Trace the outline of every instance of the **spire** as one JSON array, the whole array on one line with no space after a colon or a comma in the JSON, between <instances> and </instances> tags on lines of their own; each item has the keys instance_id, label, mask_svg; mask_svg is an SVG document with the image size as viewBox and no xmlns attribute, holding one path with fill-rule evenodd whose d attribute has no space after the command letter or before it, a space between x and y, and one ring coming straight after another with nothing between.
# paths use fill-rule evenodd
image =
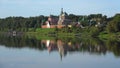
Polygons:
<instances>
[{"instance_id":1,"label":"spire","mask_svg":"<svg viewBox=\"0 0 120 68\"><path fill-rule=\"evenodd\" d=\"M61 14L63 14L63 8L61 8Z\"/></svg>"}]
</instances>

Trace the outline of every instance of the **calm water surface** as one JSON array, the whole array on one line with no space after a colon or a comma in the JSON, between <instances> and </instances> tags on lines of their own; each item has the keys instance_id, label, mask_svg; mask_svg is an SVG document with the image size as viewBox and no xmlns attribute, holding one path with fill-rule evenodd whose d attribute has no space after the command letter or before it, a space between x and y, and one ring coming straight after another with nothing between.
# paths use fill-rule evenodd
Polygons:
<instances>
[{"instance_id":1,"label":"calm water surface","mask_svg":"<svg viewBox=\"0 0 120 68\"><path fill-rule=\"evenodd\" d=\"M7 36L9 37L4 36L0 36L0 68L120 68L120 45L118 41L112 40L106 40L102 41L97 39L74 39L70 38L66 39L67 38L61 39L57 39L59 38L53 39L43 39L39 40L35 38L25 37L17 37Z\"/></svg>"}]
</instances>

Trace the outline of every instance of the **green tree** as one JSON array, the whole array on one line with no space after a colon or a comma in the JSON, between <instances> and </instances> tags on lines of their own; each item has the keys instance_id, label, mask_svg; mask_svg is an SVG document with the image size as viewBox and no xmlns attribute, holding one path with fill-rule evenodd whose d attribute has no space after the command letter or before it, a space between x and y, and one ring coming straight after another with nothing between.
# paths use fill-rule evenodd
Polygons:
<instances>
[{"instance_id":1,"label":"green tree","mask_svg":"<svg viewBox=\"0 0 120 68\"><path fill-rule=\"evenodd\" d=\"M107 31L110 32L116 32L120 31L120 14L116 14L112 20L108 23L107 27Z\"/></svg>"}]
</instances>

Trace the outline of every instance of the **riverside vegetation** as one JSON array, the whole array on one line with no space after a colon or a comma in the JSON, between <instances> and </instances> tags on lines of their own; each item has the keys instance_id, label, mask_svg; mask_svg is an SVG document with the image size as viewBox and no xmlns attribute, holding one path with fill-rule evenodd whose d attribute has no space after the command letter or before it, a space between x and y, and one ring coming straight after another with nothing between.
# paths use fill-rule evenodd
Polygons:
<instances>
[{"instance_id":1,"label":"riverside vegetation","mask_svg":"<svg viewBox=\"0 0 120 68\"><path fill-rule=\"evenodd\" d=\"M0 32L5 32L16 31L20 31L26 33L24 34L39 36L37 37L42 36L53 36L62 37L66 36L71 37L77 36L88 37L98 37L103 39L103 38L107 39L111 38L112 39L116 38L119 39L120 35L120 14L116 14L115 16L111 17L108 18L105 14L104 16L101 14L93 14L86 16L70 14L69 15L66 13L68 15L69 19L70 19L74 22L79 22L86 28L75 27L77 26L72 26L71 28L67 27L60 29L56 28L46 29L48 28L43 29L42 30L41 25L43 25L46 20L47 20L48 16L44 16L42 15L35 17L23 18L25 17L13 17L1 18L0 21ZM97 23L101 22L100 23L100 24ZM97 24L97 28L96 26Z\"/></svg>"}]
</instances>

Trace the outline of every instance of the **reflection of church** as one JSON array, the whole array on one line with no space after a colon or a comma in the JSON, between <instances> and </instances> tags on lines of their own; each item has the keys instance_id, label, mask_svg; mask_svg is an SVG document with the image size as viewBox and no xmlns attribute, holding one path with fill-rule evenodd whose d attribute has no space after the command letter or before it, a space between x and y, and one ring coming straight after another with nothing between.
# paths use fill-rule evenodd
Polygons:
<instances>
[{"instance_id":1,"label":"reflection of church","mask_svg":"<svg viewBox=\"0 0 120 68\"><path fill-rule=\"evenodd\" d=\"M64 27L72 24L72 21L69 19L67 19L67 15L64 11L63 13L63 7L61 10L61 15L60 13L59 18L51 15L49 16L47 22L46 20L45 25L42 25L42 28L57 28L55 27L59 28L63 28Z\"/></svg>"},{"instance_id":2,"label":"reflection of church","mask_svg":"<svg viewBox=\"0 0 120 68\"><path fill-rule=\"evenodd\" d=\"M55 41L49 40L43 40L42 39L41 44L46 46L49 52L49 53L53 51L58 51L60 55L60 56L62 60L62 56L63 58L67 53L67 51L64 45L66 43L64 43L60 40Z\"/></svg>"}]
</instances>

